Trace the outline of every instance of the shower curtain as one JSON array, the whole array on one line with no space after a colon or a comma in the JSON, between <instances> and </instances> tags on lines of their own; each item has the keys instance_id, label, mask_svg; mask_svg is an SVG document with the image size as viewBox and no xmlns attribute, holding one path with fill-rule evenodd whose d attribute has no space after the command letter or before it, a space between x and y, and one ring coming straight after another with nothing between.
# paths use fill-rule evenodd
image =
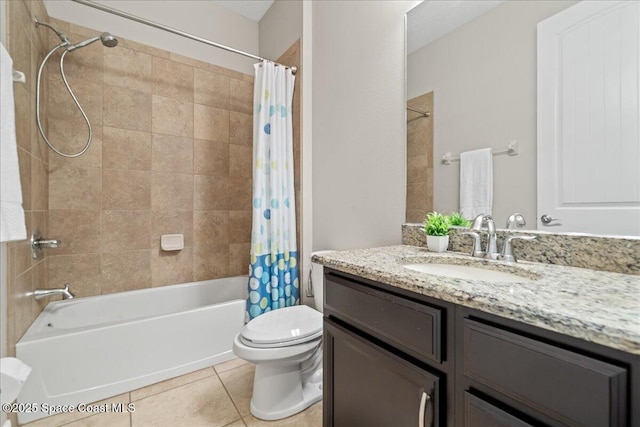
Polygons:
<instances>
[{"instance_id":1,"label":"shower curtain","mask_svg":"<svg viewBox=\"0 0 640 427\"><path fill-rule=\"evenodd\" d=\"M250 261L249 292L246 311L247 321L267 311L299 304L298 258L296 236L292 116L292 102L295 78L291 70L268 61L255 65L254 103L253 168L253 216Z\"/></svg>"}]
</instances>

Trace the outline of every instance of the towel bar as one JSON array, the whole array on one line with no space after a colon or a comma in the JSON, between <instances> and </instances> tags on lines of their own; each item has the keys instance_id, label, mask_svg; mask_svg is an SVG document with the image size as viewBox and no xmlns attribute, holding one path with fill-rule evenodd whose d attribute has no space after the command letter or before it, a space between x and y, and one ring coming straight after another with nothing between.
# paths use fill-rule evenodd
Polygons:
<instances>
[{"instance_id":1,"label":"towel bar","mask_svg":"<svg viewBox=\"0 0 640 427\"><path fill-rule=\"evenodd\" d=\"M513 156L518 155L518 151L519 149L517 140L513 140L508 143L507 149L499 151L492 151L492 155L508 154L509 156ZM452 162L461 160L459 156L453 156L451 152L447 152L442 155L442 159L441 163L444 165L450 165Z\"/></svg>"}]
</instances>

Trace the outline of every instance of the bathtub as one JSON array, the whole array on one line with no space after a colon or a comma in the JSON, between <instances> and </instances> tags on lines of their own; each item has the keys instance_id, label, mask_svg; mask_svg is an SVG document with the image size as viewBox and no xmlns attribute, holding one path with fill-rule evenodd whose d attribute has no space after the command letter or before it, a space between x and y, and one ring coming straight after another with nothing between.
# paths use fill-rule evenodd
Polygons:
<instances>
[{"instance_id":1,"label":"bathtub","mask_svg":"<svg viewBox=\"0 0 640 427\"><path fill-rule=\"evenodd\" d=\"M48 304L16 345L16 356L33 368L18 399L22 406L17 418L21 424L64 410L60 405L75 406L94 402L200 369L234 358L232 347L234 337L243 327L247 289L247 276L227 278L54 302Z\"/></svg>"}]
</instances>

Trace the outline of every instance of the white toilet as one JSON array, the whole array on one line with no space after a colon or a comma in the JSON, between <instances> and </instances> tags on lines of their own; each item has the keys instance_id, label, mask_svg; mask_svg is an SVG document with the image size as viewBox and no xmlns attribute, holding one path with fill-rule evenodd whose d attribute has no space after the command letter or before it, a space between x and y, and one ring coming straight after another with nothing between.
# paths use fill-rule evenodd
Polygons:
<instances>
[{"instance_id":1,"label":"white toilet","mask_svg":"<svg viewBox=\"0 0 640 427\"><path fill-rule=\"evenodd\" d=\"M301 411L322 399L322 330L323 276L322 265L312 263L312 279L314 294L314 300L317 311L305 305L292 306L268 312L248 322L240 333L234 338L233 349L236 356L256 364L253 391L249 410L255 417L266 420L275 420L285 418Z\"/></svg>"}]
</instances>

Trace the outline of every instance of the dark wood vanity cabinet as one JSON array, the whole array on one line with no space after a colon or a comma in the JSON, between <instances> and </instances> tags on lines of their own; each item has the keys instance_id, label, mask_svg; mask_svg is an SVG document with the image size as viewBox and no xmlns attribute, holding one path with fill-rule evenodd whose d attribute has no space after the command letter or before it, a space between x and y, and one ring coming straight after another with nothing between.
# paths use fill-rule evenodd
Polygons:
<instances>
[{"instance_id":1,"label":"dark wood vanity cabinet","mask_svg":"<svg viewBox=\"0 0 640 427\"><path fill-rule=\"evenodd\" d=\"M325 274L324 333L324 425L339 427L394 427L408 426L439 427L449 425L453 418L453 407L445 391L453 385L453 369L451 343L445 339L447 325L452 325L453 314L452 305L433 305L427 299L412 298L415 294L353 276L330 271Z\"/></svg>"},{"instance_id":2,"label":"dark wood vanity cabinet","mask_svg":"<svg viewBox=\"0 0 640 427\"><path fill-rule=\"evenodd\" d=\"M360 336L356 333L340 326L331 320L325 320L324 331L325 354L327 358L325 375L329 378L331 397L325 401L325 409L330 409L331 416L325 419L325 425L342 426L431 426L439 424L439 412L437 408L441 398L441 389L439 377Z\"/></svg>"},{"instance_id":3,"label":"dark wood vanity cabinet","mask_svg":"<svg viewBox=\"0 0 640 427\"><path fill-rule=\"evenodd\" d=\"M640 358L636 356L517 322L462 307L456 307L456 426L555 426L607 427L640 426L639 410Z\"/></svg>"},{"instance_id":4,"label":"dark wood vanity cabinet","mask_svg":"<svg viewBox=\"0 0 640 427\"><path fill-rule=\"evenodd\" d=\"M575 426L592 427L640 427L640 357L627 353L475 310L456 305L351 275L327 269L325 274L324 335L324 426L346 427L375 426L543 427Z\"/></svg>"}]
</instances>

